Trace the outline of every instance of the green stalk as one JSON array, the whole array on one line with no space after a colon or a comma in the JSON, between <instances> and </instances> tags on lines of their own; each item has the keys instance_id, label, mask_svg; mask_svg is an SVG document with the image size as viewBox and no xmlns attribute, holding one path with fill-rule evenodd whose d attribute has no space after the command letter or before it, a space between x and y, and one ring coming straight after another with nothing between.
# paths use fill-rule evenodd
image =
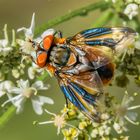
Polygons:
<instances>
[{"instance_id":1,"label":"green stalk","mask_svg":"<svg viewBox=\"0 0 140 140\"><path fill-rule=\"evenodd\" d=\"M0 118L0 128L1 128L11 119L14 114L15 116L16 109L12 104L7 110Z\"/></svg>"},{"instance_id":2,"label":"green stalk","mask_svg":"<svg viewBox=\"0 0 140 140\"><path fill-rule=\"evenodd\" d=\"M117 13L116 12L112 18L111 22L111 26L118 26L118 23L120 26L120 20Z\"/></svg>"},{"instance_id":3,"label":"green stalk","mask_svg":"<svg viewBox=\"0 0 140 140\"><path fill-rule=\"evenodd\" d=\"M71 11L72 12L69 12L63 16L56 18L53 19L44 24L40 27L38 27L35 31L35 37L39 35L41 33L48 28L52 28L51 27L59 24L69 20L75 17L80 16L84 16L88 14L88 13L97 9L105 8L109 7L109 4L105 4L107 3L103 1L99 1L101 2L91 4L79 9Z\"/></svg>"},{"instance_id":4,"label":"green stalk","mask_svg":"<svg viewBox=\"0 0 140 140\"><path fill-rule=\"evenodd\" d=\"M42 75L37 78L37 80L45 81L44 80L46 79L48 79L46 78L50 75L49 74L47 71Z\"/></svg>"},{"instance_id":5,"label":"green stalk","mask_svg":"<svg viewBox=\"0 0 140 140\"><path fill-rule=\"evenodd\" d=\"M110 9L105 11L104 11L102 15L96 20L92 26L93 27L99 27L103 26L109 22L109 20L110 22L113 16L112 9Z\"/></svg>"}]
</instances>

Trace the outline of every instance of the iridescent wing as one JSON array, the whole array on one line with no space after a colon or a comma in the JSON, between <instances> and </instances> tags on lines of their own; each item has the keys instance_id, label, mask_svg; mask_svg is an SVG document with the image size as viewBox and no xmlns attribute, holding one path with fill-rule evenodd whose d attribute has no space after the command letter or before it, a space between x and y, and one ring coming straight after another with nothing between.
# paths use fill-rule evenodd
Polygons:
<instances>
[{"instance_id":1,"label":"iridescent wing","mask_svg":"<svg viewBox=\"0 0 140 140\"><path fill-rule=\"evenodd\" d=\"M87 53L86 54L87 56L93 64L96 69L100 68L100 67L104 66L109 63L112 62L114 54L115 51L115 54L119 54L129 45L134 41L134 38L136 34L136 32L130 28L126 27L119 28L96 28L85 30L77 34L73 37L69 39L68 38L68 43L71 48L77 48L82 50Z\"/></svg>"},{"instance_id":2,"label":"iridescent wing","mask_svg":"<svg viewBox=\"0 0 140 140\"><path fill-rule=\"evenodd\" d=\"M129 43L133 40L136 33L133 29L127 27L109 28L102 27L100 28L94 28L86 30L83 31L77 34L73 37L70 40L70 44L74 45L79 46L84 49L84 46L88 45L89 46L105 46L115 50L118 48L125 46L125 43L127 46L129 41Z\"/></svg>"},{"instance_id":3,"label":"iridescent wing","mask_svg":"<svg viewBox=\"0 0 140 140\"><path fill-rule=\"evenodd\" d=\"M96 70L92 72L87 72L81 73L81 75L76 76L71 76L67 74L57 73L57 77L59 82L59 84L66 98L72 103L81 111L89 118L93 120L98 120L99 122L99 115L96 109L96 100L101 93L103 93L102 84L102 82Z\"/></svg>"},{"instance_id":4,"label":"iridescent wing","mask_svg":"<svg viewBox=\"0 0 140 140\"><path fill-rule=\"evenodd\" d=\"M59 84L66 98L67 99L72 103L89 118L92 120L94 120L99 121L100 117L100 113L97 109L96 99L97 101L99 97L104 91L103 90L103 85L104 85L110 81L113 76L114 69L113 68L113 72L111 68L114 66L112 63L109 64L96 70L94 70L82 72L77 75L72 75L61 72L56 72L56 75L59 82Z\"/></svg>"}]
</instances>

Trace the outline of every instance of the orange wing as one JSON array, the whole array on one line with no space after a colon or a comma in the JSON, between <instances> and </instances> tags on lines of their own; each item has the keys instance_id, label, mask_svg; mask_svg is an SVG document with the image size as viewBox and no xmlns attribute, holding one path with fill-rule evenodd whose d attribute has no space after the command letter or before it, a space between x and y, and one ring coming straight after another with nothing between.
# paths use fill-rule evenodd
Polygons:
<instances>
[{"instance_id":1,"label":"orange wing","mask_svg":"<svg viewBox=\"0 0 140 140\"><path fill-rule=\"evenodd\" d=\"M85 49L85 46L96 47L98 47L102 49L102 51L106 47L111 49L114 50L119 53L124 50L124 48L131 44L134 40L134 39L137 34L133 29L126 27L120 27L112 28L103 27L99 28L94 28L86 30L83 31L77 34L69 40L70 44L81 48L84 49ZM100 46L105 46L103 47Z\"/></svg>"},{"instance_id":2,"label":"orange wing","mask_svg":"<svg viewBox=\"0 0 140 140\"><path fill-rule=\"evenodd\" d=\"M100 121L99 120L99 114L97 110L96 109L96 100L101 93L103 93L103 89L102 82L97 72L95 71L91 72L86 72L81 75L76 76L71 76L67 74L57 73L57 77L59 82L60 87L64 94L66 98L67 99L72 103L81 111L89 118L92 120Z\"/></svg>"}]
</instances>

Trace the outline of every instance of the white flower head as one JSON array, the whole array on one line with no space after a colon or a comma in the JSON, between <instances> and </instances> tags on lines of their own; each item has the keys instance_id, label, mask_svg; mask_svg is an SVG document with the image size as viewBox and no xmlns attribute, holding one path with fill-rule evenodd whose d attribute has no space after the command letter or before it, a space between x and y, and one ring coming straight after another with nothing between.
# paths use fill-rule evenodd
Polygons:
<instances>
[{"instance_id":1,"label":"white flower head","mask_svg":"<svg viewBox=\"0 0 140 140\"><path fill-rule=\"evenodd\" d=\"M138 5L134 3L129 3L131 4L128 4L124 11L124 14L128 16L131 21L132 19L132 18L136 16L137 14L138 16L138 12L139 8Z\"/></svg>"},{"instance_id":2,"label":"white flower head","mask_svg":"<svg viewBox=\"0 0 140 140\"><path fill-rule=\"evenodd\" d=\"M19 73L18 69L12 69L12 74L14 78L19 78L20 77L20 73Z\"/></svg>"},{"instance_id":3,"label":"white flower head","mask_svg":"<svg viewBox=\"0 0 140 140\"><path fill-rule=\"evenodd\" d=\"M128 95L127 91L126 91L124 96L122 100L122 103L114 108L117 108L115 109L116 113L116 121L120 123L121 123L121 127L123 123L124 125L124 119L131 123L135 125L137 125L140 123L138 122L134 122L136 121L137 113L131 111L138 108L140 108L140 105L132 106L130 106L130 104L134 99L133 97Z\"/></svg>"},{"instance_id":4,"label":"white flower head","mask_svg":"<svg viewBox=\"0 0 140 140\"><path fill-rule=\"evenodd\" d=\"M109 135L111 131L111 128L105 124L104 124L98 128L98 132L101 137L104 136Z\"/></svg>"},{"instance_id":5,"label":"white flower head","mask_svg":"<svg viewBox=\"0 0 140 140\"><path fill-rule=\"evenodd\" d=\"M8 94L9 89L10 91L13 86L14 88L14 85L12 81L9 81L7 80L0 83L0 97L6 94L7 92Z\"/></svg>"},{"instance_id":6,"label":"white flower head","mask_svg":"<svg viewBox=\"0 0 140 140\"><path fill-rule=\"evenodd\" d=\"M44 69L39 67L39 66L34 63L32 63L32 66L28 68L28 75L30 79L34 79L36 76L36 74L39 74L44 72Z\"/></svg>"},{"instance_id":7,"label":"white flower head","mask_svg":"<svg viewBox=\"0 0 140 140\"><path fill-rule=\"evenodd\" d=\"M5 23L4 27L3 32L4 30L4 39L1 39L0 42L0 55L5 56L7 56L9 52L13 50L13 49L10 45L9 47L9 42L7 29L7 25Z\"/></svg>"},{"instance_id":8,"label":"white flower head","mask_svg":"<svg viewBox=\"0 0 140 140\"><path fill-rule=\"evenodd\" d=\"M24 55L25 54L30 55L34 50L33 46L32 48L32 43L28 40L24 40L26 41L19 39L18 38L17 42L20 46L20 49Z\"/></svg>"},{"instance_id":9,"label":"white flower head","mask_svg":"<svg viewBox=\"0 0 140 140\"><path fill-rule=\"evenodd\" d=\"M33 13L31 23L29 28L24 27L17 29L17 32L23 31L25 35L26 39L27 40L31 39L32 40L34 35L35 25L35 13Z\"/></svg>"},{"instance_id":10,"label":"white flower head","mask_svg":"<svg viewBox=\"0 0 140 140\"><path fill-rule=\"evenodd\" d=\"M96 138L98 135L99 134L98 129L94 129L90 132L92 133L90 134L92 138Z\"/></svg>"},{"instance_id":11,"label":"white flower head","mask_svg":"<svg viewBox=\"0 0 140 140\"><path fill-rule=\"evenodd\" d=\"M54 124L57 128L57 134L60 134L61 127L62 128L66 127L64 126L69 126L76 129L78 133L77 134L79 133L79 129L70 124L67 123L65 119L65 115L66 115L68 111L62 113L64 114L60 115L57 115L48 111L49 110L45 109L45 112L53 116L53 120L49 121L40 122L38 123L39 125L48 124Z\"/></svg>"},{"instance_id":12,"label":"white flower head","mask_svg":"<svg viewBox=\"0 0 140 140\"><path fill-rule=\"evenodd\" d=\"M17 29L17 32L19 32L23 31L25 35L25 40L18 39L17 42L21 47L20 50L21 48L22 53L29 55L32 54L30 53L34 51L34 50L32 46L31 40L32 41L33 40L35 27L35 13L33 13L31 23L29 28L24 27Z\"/></svg>"},{"instance_id":13,"label":"white flower head","mask_svg":"<svg viewBox=\"0 0 140 140\"><path fill-rule=\"evenodd\" d=\"M12 102L15 107L17 108L16 112L19 113L23 110L24 104L25 101L30 98L33 106L34 111L39 115L41 115L43 112L43 105L47 103L48 104L53 104L53 100L51 98L43 96L37 95L39 89L40 90L47 90L48 88L46 85L45 87L42 81L37 81L30 86L30 84L28 80L25 81L21 79L21 80L18 81L18 87L14 87L8 92L12 94L9 94L8 93L9 99L10 100L8 100L1 105L3 106L9 102ZM16 96L14 96L10 95L13 94Z\"/></svg>"},{"instance_id":14,"label":"white flower head","mask_svg":"<svg viewBox=\"0 0 140 140\"><path fill-rule=\"evenodd\" d=\"M115 122L113 125L113 127L118 134L120 134L126 131L127 131L127 129L122 121L118 122L119 123Z\"/></svg>"}]
</instances>

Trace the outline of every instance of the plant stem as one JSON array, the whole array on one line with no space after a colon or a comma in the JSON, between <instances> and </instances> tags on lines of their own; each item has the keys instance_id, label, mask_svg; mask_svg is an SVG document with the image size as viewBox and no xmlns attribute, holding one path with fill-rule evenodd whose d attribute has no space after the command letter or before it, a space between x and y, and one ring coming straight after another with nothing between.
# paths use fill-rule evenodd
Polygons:
<instances>
[{"instance_id":1,"label":"plant stem","mask_svg":"<svg viewBox=\"0 0 140 140\"><path fill-rule=\"evenodd\" d=\"M49 75L47 71L42 75L37 78L37 80L39 80L44 81Z\"/></svg>"},{"instance_id":2,"label":"plant stem","mask_svg":"<svg viewBox=\"0 0 140 140\"><path fill-rule=\"evenodd\" d=\"M15 113L16 109L12 104L8 109L0 118L0 128L2 128L12 117Z\"/></svg>"},{"instance_id":3,"label":"plant stem","mask_svg":"<svg viewBox=\"0 0 140 140\"><path fill-rule=\"evenodd\" d=\"M63 16L57 18L57 17L49 21L40 27L38 27L35 31L35 37L36 37L41 33L46 30L46 29L59 24L69 20L75 17L80 16L84 16L88 14L88 13L97 9L106 8L110 6L109 4L105 4L107 3L105 2L103 0L101 1L100 2L91 4L79 9L71 11L72 12L69 12Z\"/></svg>"},{"instance_id":4,"label":"plant stem","mask_svg":"<svg viewBox=\"0 0 140 140\"><path fill-rule=\"evenodd\" d=\"M110 20L113 16L112 9L107 9L109 10L104 11L104 13L96 20L92 26L95 27L99 27L103 26L109 22L107 21L111 21Z\"/></svg>"}]
</instances>

